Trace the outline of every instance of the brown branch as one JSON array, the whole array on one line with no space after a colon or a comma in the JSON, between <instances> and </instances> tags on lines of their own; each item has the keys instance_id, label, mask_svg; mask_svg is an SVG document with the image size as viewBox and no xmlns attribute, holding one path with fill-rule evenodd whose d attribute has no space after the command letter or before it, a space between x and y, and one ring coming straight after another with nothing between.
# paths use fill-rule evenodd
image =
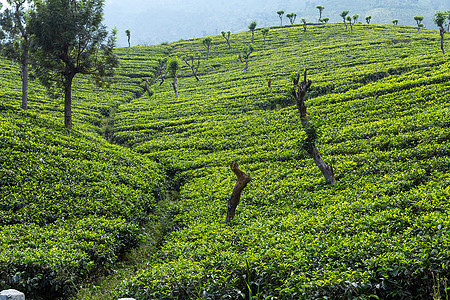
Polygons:
<instances>
[{"instance_id":1,"label":"brown branch","mask_svg":"<svg viewBox=\"0 0 450 300\"><path fill-rule=\"evenodd\" d=\"M239 203L242 191L252 179L251 177L241 170L236 162L232 162L230 166L231 170L236 174L237 180L236 184L228 201L228 207L227 211L226 222L230 222L235 215L235 211Z\"/></svg>"}]
</instances>

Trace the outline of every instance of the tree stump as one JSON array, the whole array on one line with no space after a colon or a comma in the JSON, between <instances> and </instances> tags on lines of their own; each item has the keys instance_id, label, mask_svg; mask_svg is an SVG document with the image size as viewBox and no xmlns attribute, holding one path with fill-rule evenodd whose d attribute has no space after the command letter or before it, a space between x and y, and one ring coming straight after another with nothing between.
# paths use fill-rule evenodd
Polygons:
<instances>
[{"instance_id":1,"label":"tree stump","mask_svg":"<svg viewBox=\"0 0 450 300\"><path fill-rule=\"evenodd\" d=\"M238 165L237 162L233 162L230 166L231 170L235 173L237 177L237 181L236 184L228 201L228 207L226 219L226 222L230 222L233 217L235 216L235 212L236 208L239 203L242 191L252 179L251 178L251 177L241 170Z\"/></svg>"}]
</instances>

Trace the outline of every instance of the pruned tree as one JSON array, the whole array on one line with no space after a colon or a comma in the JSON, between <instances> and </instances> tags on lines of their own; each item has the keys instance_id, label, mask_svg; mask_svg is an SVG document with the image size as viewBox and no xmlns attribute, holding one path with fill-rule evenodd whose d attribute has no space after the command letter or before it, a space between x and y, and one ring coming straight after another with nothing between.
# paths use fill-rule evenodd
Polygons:
<instances>
[{"instance_id":1,"label":"pruned tree","mask_svg":"<svg viewBox=\"0 0 450 300\"><path fill-rule=\"evenodd\" d=\"M319 11L319 17L318 21L321 22L322 18L322 13L325 7L320 5L316 6L316 7Z\"/></svg>"},{"instance_id":2,"label":"pruned tree","mask_svg":"<svg viewBox=\"0 0 450 300\"><path fill-rule=\"evenodd\" d=\"M418 32L419 32L421 27L423 27L423 24L421 22L423 21L424 17L422 16L414 16L414 20L416 21L418 28Z\"/></svg>"},{"instance_id":3,"label":"pruned tree","mask_svg":"<svg viewBox=\"0 0 450 300\"><path fill-rule=\"evenodd\" d=\"M350 11L342 11L340 14L340 15L343 19L343 21L345 25L345 26L347 30L347 27L346 18L349 12Z\"/></svg>"},{"instance_id":4,"label":"pruned tree","mask_svg":"<svg viewBox=\"0 0 450 300\"><path fill-rule=\"evenodd\" d=\"M370 24L372 17L371 16L367 16L365 19L367 24Z\"/></svg>"},{"instance_id":5,"label":"pruned tree","mask_svg":"<svg viewBox=\"0 0 450 300\"><path fill-rule=\"evenodd\" d=\"M256 28L257 24L257 22L256 21L252 21L249 25L248 27L249 29L252 33L252 41L250 42L254 43L254 32Z\"/></svg>"},{"instance_id":6,"label":"pruned tree","mask_svg":"<svg viewBox=\"0 0 450 300\"><path fill-rule=\"evenodd\" d=\"M131 47L131 42L130 44L131 36L131 31L127 29L125 32L127 37L129 47Z\"/></svg>"},{"instance_id":7,"label":"pruned tree","mask_svg":"<svg viewBox=\"0 0 450 300\"><path fill-rule=\"evenodd\" d=\"M177 71L179 70L179 63L178 59L175 58L168 61L168 68L169 76L173 77L173 81L172 85L174 90L175 96L177 98L179 98L178 87L177 85L178 83Z\"/></svg>"},{"instance_id":8,"label":"pruned tree","mask_svg":"<svg viewBox=\"0 0 450 300\"><path fill-rule=\"evenodd\" d=\"M356 24L357 20L358 20L359 16L360 15L356 14L352 16L353 22L353 24Z\"/></svg>"},{"instance_id":9,"label":"pruned tree","mask_svg":"<svg viewBox=\"0 0 450 300\"><path fill-rule=\"evenodd\" d=\"M182 58L183 60L186 64L188 66L191 68L193 74L197 81L199 81L198 75L198 71L200 64L200 55L196 56L192 55L185 57Z\"/></svg>"},{"instance_id":10,"label":"pruned tree","mask_svg":"<svg viewBox=\"0 0 450 300\"><path fill-rule=\"evenodd\" d=\"M307 20L304 18L302 18L301 21L303 24L304 32L306 32L307 28Z\"/></svg>"},{"instance_id":11,"label":"pruned tree","mask_svg":"<svg viewBox=\"0 0 450 300\"><path fill-rule=\"evenodd\" d=\"M262 34L263 34L264 42L265 44L266 38L267 37L269 32L269 28L265 28L261 30Z\"/></svg>"},{"instance_id":12,"label":"pruned tree","mask_svg":"<svg viewBox=\"0 0 450 300\"><path fill-rule=\"evenodd\" d=\"M331 184L335 182L334 170L332 166L325 163L316 147L317 133L316 127L310 123L307 114L307 107L305 101L306 101L305 97L308 90L312 86L312 81L307 79L307 70L304 70L303 82L300 82L301 72L292 73L291 78L293 81L293 86L291 90L292 97L295 99L296 104L302 126L307 136L306 140L302 144L302 148L308 153L324 176L328 184Z\"/></svg>"},{"instance_id":13,"label":"pruned tree","mask_svg":"<svg viewBox=\"0 0 450 300\"><path fill-rule=\"evenodd\" d=\"M224 38L226 41L229 47L230 49L231 47L229 39L230 40L231 31L225 32L226 31L222 31L221 33Z\"/></svg>"},{"instance_id":14,"label":"pruned tree","mask_svg":"<svg viewBox=\"0 0 450 300\"><path fill-rule=\"evenodd\" d=\"M286 16L288 17L291 24L292 25L294 24L297 14L292 12L292 13L287 14Z\"/></svg>"},{"instance_id":15,"label":"pruned tree","mask_svg":"<svg viewBox=\"0 0 450 300\"><path fill-rule=\"evenodd\" d=\"M230 197L228 201L227 210L226 222L230 222L233 217L234 219L236 209L239 203L242 192L249 182L253 179L247 174L240 169L236 161L230 164L230 168L237 177L237 181Z\"/></svg>"},{"instance_id":16,"label":"pruned tree","mask_svg":"<svg viewBox=\"0 0 450 300\"><path fill-rule=\"evenodd\" d=\"M158 59L158 65L156 73L156 78L160 77L161 79L161 81L159 85L160 86L164 83L165 79L167 76L167 63L168 59L166 58L162 58Z\"/></svg>"},{"instance_id":17,"label":"pruned tree","mask_svg":"<svg viewBox=\"0 0 450 300\"><path fill-rule=\"evenodd\" d=\"M103 17L103 0L44 0L36 2L35 10L30 14L30 31L33 35L32 55L36 63L35 72L36 76L53 96L57 90L64 90L64 112L65 128L72 129L72 85L74 77L78 74L88 75L92 76L94 83L100 87L108 84L110 79L114 74L114 70L118 65L118 58L113 52L116 40L117 30L113 29L112 34L108 35L106 28L102 23Z\"/></svg>"},{"instance_id":18,"label":"pruned tree","mask_svg":"<svg viewBox=\"0 0 450 300\"><path fill-rule=\"evenodd\" d=\"M246 72L248 69L248 64L250 56L253 53L254 49L252 45L253 44L250 44L244 48L242 52L243 52L243 55L242 55L245 61L246 66L245 64L244 72Z\"/></svg>"},{"instance_id":19,"label":"pruned tree","mask_svg":"<svg viewBox=\"0 0 450 300\"><path fill-rule=\"evenodd\" d=\"M20 73L22 84L22 102L21 106L23 110L28 110L28 87L29 71L28 71L30 51L30 37L29 30L26 19L28 18L27 8L31 8L31 1L27 0L7 0L8 6L0 15L0 24L2 28L4 41L1 53L8 58L19 63L21 72Z\"/></svg>"},{"instance_id":20,"label":"pruned tree","mask_svg":"<svg viewBox=\"0 0 450 300\"><path fill-rule=\"evenodd\" d=\"M438 26L440 30L441 50L445 56L444 41L444 35L446 32L445 27L444 29L444 24L448 17L448 12L437 11L434 16L433 19L434 23Z\"/></svg>"},{"instance_id":21,"label":"pruned tree","mask_svg":"<svg viewBox=\"0 0 450 300\"><path fill-rule=\"evenodd\" d=\"M323 21L321 22L328 23L329 19L330 18L326 17L320 20Z\"/></svg>"},{"instance_id":22,"label":"pruned tree","mask_svg":"<svg viewBox=\"0 0 450 300\"><path fill-rule=\"evenodd\" d=\"M206 56L206 60L210 59L209 58L210 48L211 50L212 44L212 39L210 38L205 38L202 42L205 47L206 47L207 51Z\"/></svg>"},{"instance_id":23,"label":"pruned tree","mask_svg":"<svg viewBox=\"0 0 450 300\"><path fill-rule=\"evenodd\" d=\"M352 17L348 16L347 15L347 20L350 25L351 29L350 34L354 33L353 32L353 28Z\"/></svg>"},{"instance_id":24,"label":"pruned tree","mask_svg":"<svg viewBox=\"0 0 450 300\"><path fill-rule=\"evenodd\" d=\"M281 24L280 26L282 27L283 26L282 23L282 19L285 12L282 10L278 11L277 12L277 13L279 16Z\"/></svg>"},{"instance_id":25,"label":"pruned tree","mask_svg":"<svg viewBox=\"0 0 450 300\"><path fill-rule=\"evenodd\" d=\"M395 19L391 22L395 25L398 25L398 21L400 20L397 19Z\"/></svg>"}]
</instances>

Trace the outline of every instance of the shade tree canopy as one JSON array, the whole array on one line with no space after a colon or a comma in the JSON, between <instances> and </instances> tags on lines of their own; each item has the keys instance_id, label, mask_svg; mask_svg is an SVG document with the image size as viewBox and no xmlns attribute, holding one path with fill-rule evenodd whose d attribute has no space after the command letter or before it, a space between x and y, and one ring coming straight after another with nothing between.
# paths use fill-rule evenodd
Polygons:
<instances>
[{"instance_id":1,"label":"shade tree canopy","mask_svg":"<svg viewBox=\"0 0 450 300\"><path fill-rule=\"evenodd\" d=\"M322 18L322 13L325 7L320 5L316 6L316 7L319 11L319 22L321 22Z\"/></svg>"},{"instance_id":2,"label":"shade tree canopy","mask_svg":"<svg viewBox=\"0 0 450 300\"><path fill-rule=\"evenodd\" d=\"M249 29L252 33L252 43L254 43L254 32L256 28L257 24L257 22L256 21L252 21L249 25L248 27Z\"/></svg>"},{"instance_id":3,"label":"shade tree canopy","mask_svg":"<svg viewBox=\"0 0 450 300\"><path fill-rule=\"evenodd\" d=\"M282 19L285 12L282 10L278 10L280 11L277 11L278 16L279 15L280 21L280 23L281 21L280 26L284 26L282 24Z\"/></svg>"},{"instance_id":4,"label":"shade tree canopy","mask_svg":"<svg viewBox=\"0 0 450 300\"><path fill-rule=\"evenodd\" d=\"M372 17L371 16L367 16L365 19L367 24L370 24Z\"/></svg>"},{"instance_id":5,"label":"shade tree canopy","mask_svg":"<svg viewBox=\"0 0 450 300\"><path fill-rule=\"evenodd\" d=\"M30 16L30 31L33 35L32 55L36 62L35 73L40 82L47 88L51 95L57 96L59 91L63 91L65 102L64 110L65 128L72 129L72 81L77 74L90 75L95 83L100 87L109 84L115 68L118 64L118 57L112 52L116 42L117 30L113 29L112 33L108 34L106 27L102 24L104 0L43 0L36 1L36 5Z\"/></svg>"},{"instance_id":6,"label":"shade tree canopy","mask_svg":"<svg viewBox=\"0 0 450 300\"><path fill-rule=\"evenodd\" d=\"M0 40L4 40L3 44L1 48L1 53L8 58L12 60L20 63L22 86L22 109L28 109L28 73L29 58L30 36L27 24L28 12L26 11L32 7L31 1L27 0L7 0L8 7L0 14L0 23L1 27L0 34ZM0 2L0 4L0 10L2 7Z\"/></svg>"}]
</instances>

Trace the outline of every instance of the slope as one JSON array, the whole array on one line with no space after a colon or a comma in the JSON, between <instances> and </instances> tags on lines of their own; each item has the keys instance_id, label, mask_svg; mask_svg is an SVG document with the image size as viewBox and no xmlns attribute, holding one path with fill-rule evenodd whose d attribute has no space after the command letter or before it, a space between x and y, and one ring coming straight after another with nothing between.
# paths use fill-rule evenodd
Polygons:
<instances>
[{"instance_id":1,"label":"slope","mask_svg":"<svg viewBox=\"0 0 450 300\"><path fill-rule=\"evenodd\" d=\"M145 96L120 106L115 116L114 141L129 146L166 166L180 186L180 198L176 208L178 229L168 236L163 248L148 262L148 267L125 281L118 291L122 296L134 296L139 299L172 298L183 299L201 297L234 299L255 296L260 298L307 299L371 297L428 299L449 275L448 172L450 165L448 127L450 123L448 58L439 53L437 32L425 30L418 33L416 28L372 25L357 26L352 36L338 24L309 27L305 33L301 27L272 28L265 44L259 31L249 71L244 73L237 54L250 40L250 32L233 35L231 50L222 38L215 35L213 51L208 61L202 60L200 83L184 68L179 81L180 99L175 98L170 84L155 87L155 96ZM338 177L335 186L327 186L316 167L298 146L305 137L292 102L287 95L290 73L308 68L313 84L307 105L310 117L320 130L319 148L326 160L332 163ZM225 224L226 203L235 179L228 166L235 159L254 179L244 193L235 220L230 224ZM170 44L166 46L173 56L205 51L199 39Z\"/></svg>"},{"instance_id":2,"label":"slope","mask_svg":"<svg viewBox=\"0 0 450 300\"><path fill-rule=\"evenodd\" d=\"M88 79L77 80L74 105L75 131L66 131L62 126L63 104L60 100L50 100L38 83L32 83L30 90L30 111L22 111L19 107L20 91L16 88L21 86L18 66L0 58L2 88L0 95L0 290L14 288L24 291L28 299L55 299L75 293L85 281L107 273L122 254L139 243L142 231L141 226L152 219L155 206L165 193L165 175L160 165L125 148L109 144L102 136L106 131L100 125L119 102L130 100L142 89L131 76L120 78L123 89L118 84L115 90L102 91L87 85Z\"/></svg>"}]
</instances>

